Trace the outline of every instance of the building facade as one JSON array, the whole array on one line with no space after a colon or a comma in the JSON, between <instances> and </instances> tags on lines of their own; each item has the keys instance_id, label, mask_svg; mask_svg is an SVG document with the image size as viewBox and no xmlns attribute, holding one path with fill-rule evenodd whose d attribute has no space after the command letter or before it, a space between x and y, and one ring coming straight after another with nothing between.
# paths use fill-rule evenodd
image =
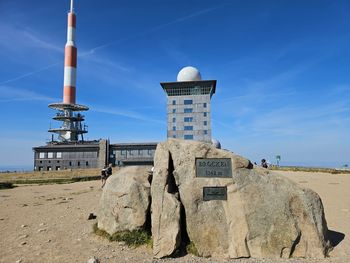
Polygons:
<instances>
[{"instance_id":1,"label":"building facade","mask_svg":"<svg viewBox=\"0 0 350 263\"><path fill-rule=\"evenodd\" d=\"M110 152L110 163L117 166L134 165L153 165L153 161L157 143L122 143L118 144L111 144L109 152Z\"/></svg>"},{"instance_id":2,"label":"building facade","mask_svg":"<svg viewBox=\"0 0 350 263\"><path fill-rule=\"evenodd\" d=\"M47 171L56 170L75 169L98 168L102 167L107 164L108 144L108 140L101 140L97 141L88 141L72 143L64 142L51 142L44 146L35 147L33 148L34 154L34 171Z\"/></svg>"},{"instance_id":3,"label":"building facade","mask_svg":"<svg viewBox=\"0 0 350 263\"><path fill-rule=\"evenodd\" d=\"M192 67L185 67L178 74L177 82L164 82L160 84L167 95L167 137L189 140L194 140L206 142L211 142L211 98L216 89L216 80L202 80L199 71Z\"/></svg>"}]
</instances>

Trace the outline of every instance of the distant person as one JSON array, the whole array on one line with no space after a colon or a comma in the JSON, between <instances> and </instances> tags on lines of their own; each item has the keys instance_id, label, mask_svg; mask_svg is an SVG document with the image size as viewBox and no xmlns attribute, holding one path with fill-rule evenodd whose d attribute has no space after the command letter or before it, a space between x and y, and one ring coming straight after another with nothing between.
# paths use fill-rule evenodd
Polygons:
<instances>
[{"instance_id":1,"label":"distant person","mask_svg":"<svg viewBox=\"0 0 350 263\"><path fill-rule=\"evenodd\" d=\"M261 166L264 168L268 168L268 165L265 159L262 159L261 162Z\"/></svg>"},{"instance_id":2,"label":"distant person","mask_svg":"<svg viewBox=\"0 0 350 263\"><path fill-rule=\"evenodd\" d=\"M106 173L107 179L111 174L112 176L112 164L110 163L106 169Z\"/></svg>"},{"instance_id":3,"label":"distant person","mask_svg":"<svg viewBox=\"0 0 350 263\"><path fill-rule=\"evenodd\" d=\"M107 178L107 166L105 166L101 171L101 181L102 185L101 188L103 188L106 182Z\"/></svg>"}]
</instances>

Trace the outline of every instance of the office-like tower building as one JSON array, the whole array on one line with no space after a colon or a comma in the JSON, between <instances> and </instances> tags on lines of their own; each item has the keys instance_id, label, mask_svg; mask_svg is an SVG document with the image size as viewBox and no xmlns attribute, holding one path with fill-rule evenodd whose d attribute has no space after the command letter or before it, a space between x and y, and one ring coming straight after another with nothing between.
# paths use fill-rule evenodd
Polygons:
<instances>
[{"instance_id":1,"label":"office-like tower building","mask_svg":"<svg viewBox=\"0 0 350 263\"><path fill-rule=\"evenodd\" d=\"M167 137L189 140L194 140L206 142L211 142L211 96L215 93L216 85L216 80L202 80L200 72L194 67L189 66L184 68L178 73L177 82L166 82L160 83L163 89L167 94Z\"/></svg>"}]
</instances>

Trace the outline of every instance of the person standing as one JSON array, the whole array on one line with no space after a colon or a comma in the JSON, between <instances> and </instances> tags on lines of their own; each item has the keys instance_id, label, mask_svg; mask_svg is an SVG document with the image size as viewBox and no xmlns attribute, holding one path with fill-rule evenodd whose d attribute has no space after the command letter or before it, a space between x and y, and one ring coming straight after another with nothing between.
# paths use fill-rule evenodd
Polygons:
<instances>
[{"instance_id":1,"label":"person standing","mask_svg":"<svg viewBox=\"0 0 350 263\"><path fill-rule=\"evenodd\" d=\"M264 168L268 168L268 165L265 159L262 159L261 162L261 166Z\"/></svg>"},{"instance_id":2,"label":"person standing","mask_svg":"<svg viewBox=\"0 0 350 263\"><path fill-rule=\"evenodd\" d=\"M112 175L112 164L110 163L107 168L106 170L106 174L107 178L111 175Z\"/></svg>"},{"instance_id":3,"label":"person standing","mask_svg":"<svg viewBox=\"0 0 350 263\"><path fill-rule=\"evenodd\" d=\"M101 188L103 188L106 182L107 178L107 166L105 166L101 171L101 181L102 185Z\"/></svg>"}]
</instances>

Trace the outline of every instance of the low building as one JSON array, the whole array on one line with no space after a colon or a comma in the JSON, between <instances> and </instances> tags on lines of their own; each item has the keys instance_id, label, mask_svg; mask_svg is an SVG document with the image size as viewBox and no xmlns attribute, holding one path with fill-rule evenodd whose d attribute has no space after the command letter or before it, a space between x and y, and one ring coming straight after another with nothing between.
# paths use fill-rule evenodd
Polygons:
<instances>
[{"instance_id":1,"label":"low building","mask_svg":"<svg viewBox=\"0 0 350 263\"><path fill-rule=\"evenodd\" d=\"M100 139L102 140L90 141L68 142L61 142L53 141L44 146L33 147L34 155L34 171L45 171L69 169L103 168L107 164L111 163L115 166L138 165L153 165L154 155L157 143L128 143L110 144L108 140Z\"/></svg>"},{"instance_id":2,"label":"low building","mask_svg":"<svg viewBox=\"0 0 350 263\"><path fill-rule=\"evenodd\" d=\"M111 144L109 148L110 155L109 159L112 164L117 166L134 165L153 165L154 161L153 161L157 143L152 142L150 143L127 143Z\"/></svg>"},{"instance_id":3,"label":"low building","mask_svg":"<svg viewBox=\"0 0 350 263\"><path fill-rule=\"evenodd\" d=\"M107 162L108 140L98 140L94 141L66 142L51 142L44 146L33 147L34 155L34 171L45 171L69 169L77 169L96 168L103 167Z\"/></svg>"}]
</instances>

